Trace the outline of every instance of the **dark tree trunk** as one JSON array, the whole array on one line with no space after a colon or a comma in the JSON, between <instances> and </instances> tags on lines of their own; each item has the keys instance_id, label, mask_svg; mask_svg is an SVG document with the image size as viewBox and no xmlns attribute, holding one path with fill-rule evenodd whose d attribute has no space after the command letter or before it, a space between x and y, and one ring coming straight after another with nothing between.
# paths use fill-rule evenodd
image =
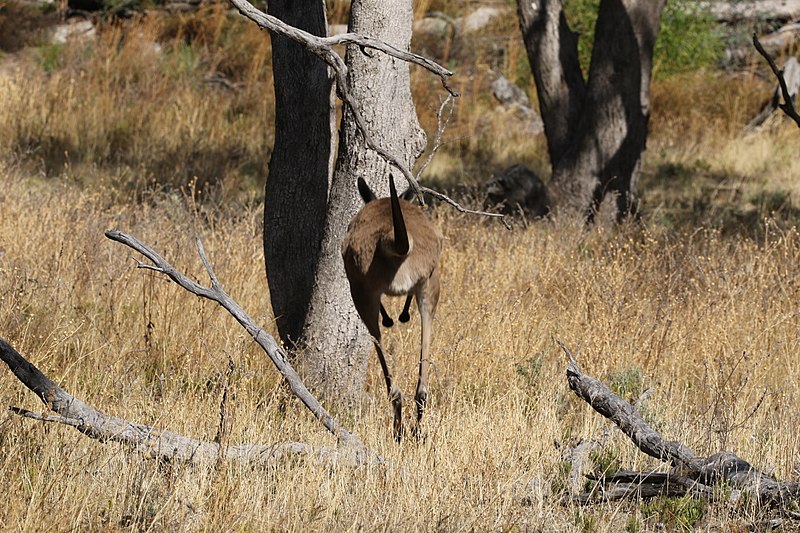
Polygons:
<instances>
[{"instance_id":1,"label":"dark tree trunk","mask_svg":"<svg viewBox=\"0 0 800 533\"><path fill-rule=\"evenodd\" d=\"M556 211L578 211L590 220L608 192L616 194L618 219L637 211L636 192L646 140L649 117L649 93L653 49L665 0L602 0L599 9L588 81L584 86L577 57L576 37L567 27L561 0L545 0L539 3L518 1L521 28L535 79L551 158L552 174L549 193Z\"/></svg>"},{"instance_id":2,"label":"dark tree trunk","mask_svg":"<svg viewBox=\"0 0 800 533\"><path fill-rule=\"evenodd\" d=\"M333 113L331 98L331 83L326 64L299 44L283 37L272 35L273 72L276 104L275 140L266 183L264 217L264 249L271 302L281 340L290 348L299 340L304 325L313 288L325 220L331 169ZM324 0L269 0L268 13L287 23L318 36L327 35Z\"/></svg>"},{"instance_id":3,"label":"dark tree trunk","mask_svg":"<svg viewBox=\"0 0 800 533\"><path fill-rule=\"evenodd\" d=\"M574 135L583 104L585 92L585 84L578 58L578 36L568 28L561 0L544 0L540 3L523 1L518 3L518 13L530 64L534 75L551 161L558 161L566 150Z\"/></svg>"}]
</instances>

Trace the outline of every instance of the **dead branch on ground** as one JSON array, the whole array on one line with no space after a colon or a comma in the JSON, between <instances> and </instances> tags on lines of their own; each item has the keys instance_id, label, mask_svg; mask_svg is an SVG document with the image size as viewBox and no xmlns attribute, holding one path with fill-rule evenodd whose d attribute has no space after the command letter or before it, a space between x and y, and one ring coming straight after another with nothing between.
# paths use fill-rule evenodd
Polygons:
<instances>
[{"instance_id":1,"label":"dead branch on ground","mask_svg":"<svg viewBox=\"0 0 800 533\"><path fill-rule=\"evenodd\" d=\"M0 338L0 358L23 384L37 395L56 415L45 415L11 406L11 411L21 416L45 422L54 422L74 427L89 437L102 441L120 442L142 453L148 458L173 459L192 463L205 462L212 464L222 459L257 465L270 464L291 456L305 456L327 463L353 464L384 463L383 459L370 450L352 433L342 427L310 392L289 362L287 355L271 335L265 331L232 299L225 293L210 264L200 240L196 240L199 255L212 284L207 287L194 282L176 269L151 248L135 238L120 231L108 231L105 235L110 239L123 244L142 254L152 263L137 262L138 267L163 273L183 288L200 297L214 301L226 309L247 331L268 355L294 394L326 429L338 438L339 448L316 448L300 442L288 442L271 445L244 444L228 446L225 428L225 414L221 415L220 428L216 442L203 441L106 414L76 398L58 386L5 341Z\"/></svg>"},{"instance_id":2,"label":"dead branch on ground","mask_svg":"<svg viewBox=\"0 0 800 533\"><path fill-rule=\"evenodd\" d=\"M602 494L583 494L577 497L577 501L586 502L598 499L619 499L627 497L651 497L657 495L670 495L679 496L691 494L709 497L713 494L713 486L725 483L738 494L746 493L762 504L786 510L789 504L796 503L800 497L800 482L779 482L729 451L724 451L705 457L698 456L682 443L665 439L660 433L648 425L636 408L613 392L599 380L582 373L571 353L562 342L556 340L568 357L567 378L570 388L596 411L616 424L623 432L645 454L670 464L672 468L666 473L620 471L611 475L596 477L610 488Z\"/></svg>"},{"instance_id":3,"label":"dead branch on ground","mask_svg":"<svg viewBox=\"0 0 800 533\"><path fill-rule=\"evenodd\" d=\"M214 464L221 455L227 461L235 461L260 466L272 465L290 457L308 457L324 463L349 458L340 454L339 450L332 448L316 448L300 442L285 442L268 445L249 444L220 447L218 443L199 440L106 414L72 395L57 385L4 340L0 338L0 358L26 387L35 393L50 410L54 411L57 415L47 415L16 407L9 407L10 411L23 417L45 422L58 423L73 427L90 438L105 442L109 441L121 443L137 451L145 457L199 464ZM357 456L353 456L356 462L361 462Z\"/></svg>"}]
</instances>

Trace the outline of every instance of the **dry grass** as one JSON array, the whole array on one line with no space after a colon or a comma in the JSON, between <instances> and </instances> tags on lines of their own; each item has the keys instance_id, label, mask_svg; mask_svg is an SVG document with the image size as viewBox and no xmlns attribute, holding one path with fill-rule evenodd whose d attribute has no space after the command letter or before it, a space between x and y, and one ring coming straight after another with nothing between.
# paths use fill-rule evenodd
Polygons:
<instances>
[{"instance_id":1,"label":"dry grass","mask_svg":"<svg viewBox=\"0 0 800 533\"><path fill-rule=\"evenodd\" d=\"M583 228L543 223L511 231L443 209L436 214L447 239L443 260L443 289L434 338L435 361L427 441L394 444L380 370L371 364L368 391L373 403L344 421L371 447L391 461L392 468L334 469L297 462L263 470L232 465L221 477L209 466L158 465L114 444L97 443L67 428L42 425L7 414L0 423L0 485L9 499L0 509L0 524L12 531L123 531L362 531L654 531L659 521L676 530L685 516L671 516L666 506L619 503L581 507L561 502L567 474L559 446L602 435L608 425L569 392L564 377L564 358L552 340L560 337L575 351L583 368L631 398L654 386L645 414L654 426L704 455L727 448L786 479L794 476L798 453L798 316L800 237L795 229L797 214L768 194L793 202L796 132L780 125L751 137L737 135L765 87L746 77L724 94L708 86L708 77L696 74L654 86L653 134L644 184L646 213L643 228ZM269 153L272 105L268 42L248 26L231 26L220 12L178 23L150 18L133 28L105 26L95 47L71 46L42 54L40 63L0 80L0 150L9 155L0 170L0 333L66 389L106 412L206 439L214 438L228 355L235 361L232 443L301 440L322 445L333 444L302 408L287 399L266 357L230 317L148 271L137 271L128 251L102 237L104 229L121 228L152 244L177 266L203 278L191 237L201 235L224 288L269 330L273 330L264 275L258 190ZM444 183L473 183L521 155L534 167L545 168L543 138L514 134L485 92L494 57L477 53L455 81L464 95L431 178ZM405 391L412 389L419 326L415 317L410 328L389 330L386 340ZM737 506L710 506L699 523L705 529L753 524L764 512L742 500ZM629 469L656 467L613 430L605 454ZM414 81L422 122L431 131L439 82L415 72ZM0 403L40 410L42 405L7 372L0 372ZM230 92L203 81L213 71L243 85ZM500 65L511 79L524 62L516 49Z\"/></svg>"},{"instance_id":2,"label":"dry grass","mask_svg":"<svg viewBox=\"0 0 800 533\"><path fill-rule=\"evenodd\" d=\"M106 23L99 27L96 42L42 45L38 51L38 61L28 62L0 79L0 94L5 102L0 117L0 149L48 176L66 175L91 184L111 176L115 189L141 197L144 191L157 187L176 188L197 181L198 187L224 201L262 182L271 145L272 85L269 64L269 42L254 25L228 18L222 4L178 20L153 15L127 23Z\"/></svg>"},{"instance_id":3,"label":"dry grass","mask_svg":"<svg viewBox=\"0 0 800 533\"><path fill-rule=\"evenodd\" d=\"M637 229L583 231L574 227L541 225L513 232L443 212L438 220L448 239L443 260L443 294L435 337L435 362L428 441L393 443L388 410L376 364L369 375L372 405L350 422L365 442L392 461L393 468L332 469L297 462L270 469L231 468L218 480L212 467L159 466L112 444L100 444L66 428L44 426L7 415L0 426L0 475L5 493L15 495L0 511L0 522L13 529L28 530L487 530L618 531L636 521L651 529L657 519L626 503L581 508L558 502L566 478L560 454L553 444L600 436L605 422L569 393L563 374L564 360L551 339L562 338L577 352L582 366L632 397L654 386L646 416L670 438L680 439L702 454L728 448L785 478L790 476L800 445L795 427L798 396L797 348L800 236L794 231L766 230L763 246L748 240L726 239L711 231L657 237ZM90 193L61 182L35 179L5 168L0 233L1 330L8 339L68 390L110 413L203 438L213 438L228 353L236 362L233 442L275 442L292 438L330 445L330 439L296 404L281 412L282 392L270 365L230 317L149 272L136 270L127 251L101 237L103 229L121 227L153 244L177 265L201 276L189 237L200 233L227 291L270 328L260 245L260 213L254 209L210 210L192 203L190 196L164 195L143 206L123 205L105 193ZM419 324L408 329L387 334L405 390L411 388ZM0 404L42 409L37 400L7 372L0 374ZM614 431L606 447L625 466L644 469L653 465ZM728 509L710 509L703 524L731 521ZM736 520L753 520L760 512L744 504L732 514Z\"/></svg>"}]
</instances>

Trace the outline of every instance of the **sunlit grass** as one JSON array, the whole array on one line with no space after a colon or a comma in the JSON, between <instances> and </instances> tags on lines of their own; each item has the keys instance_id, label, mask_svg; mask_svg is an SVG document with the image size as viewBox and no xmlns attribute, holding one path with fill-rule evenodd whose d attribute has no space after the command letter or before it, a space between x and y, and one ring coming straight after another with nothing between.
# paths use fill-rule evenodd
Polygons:
<instances>
[{"instance_id":1,"label":"sunlit grass","mask_svg":"<svg viewBox=\"0 0 800 533\"><path fill-rule=\"evenodd\" d=\"M786 479L800 447L794 427L797 408L797 301L800 283L794 270L800 255L800 237L794 230L764 229L763 242L726 238L713 231L657 236L639 228L585 229L545 223L509 232L500 225L465 218L441 208L436 219L447 238L442 264L443 293L437 318L428 441L393 443L389 410L377 364L371 363L368 394L373 400L358 417L345 417L364 442L391 461L391 468L332 469L299 462L268 469L230 467L221 478L209 467L158 466L114 444L100 444L74 432L8 416L0 429L2 481L8 494L20 494L0 510L2 523L22 530L140 528L339 530L344 529L416 530L509 529L579 530L592 518L600 531L618 531L636 511L628 504L607 504L584 509L561 503L564 478L560 446L603 435L605 422L570 393L563 375L565 359L552 339L564 339L585 369L635 398L647 387L656 388L647 405L647 417L669 438L682 440L702 455L729 448ZM110 413L209 440L215 436L222 379L229 355L237 365L231 383L236 396L231 443L300 440L328 446L334 443L300 406L288 401L266 357L227 314L181 290L154 272L138 270L128 251L102 237L103 229L123 228L153 245L178 267L204 279L191 236L201 235L224 288L272 332L260 244L260 210L236 207L214 212L181 195L162 195L143 207L118 203L106 192L89 192L58 181L34 179L7 168L2 172L4 217L0 218L0 284L3 288L0 325L3 335L66 389ZM416 317L408 329L390 329L385 336L403 389L413 389L419 331ZM42 410L38 400L6 372L0 374L0 403ZM614 430L605 444L627 468L657 467ZM705 520L724 519L712 507Z\"/></svg>"},{"instance_id":2,"label":"sunlit grass","mask_svg":"<svg viewBox=\"0 0 800 533\"><path fill-rule=\"evenodd\" d=\"M717 74L693 73L654 83L651 133L643 183L642 225L588 229L565 222L542 222L508 231L500 224L436 208L436 221L446 236L442 265L443 291L437 314L427 441L394 443L382 374L372 358L363 412L337 414L370 447L388 459L391 467L330 468L299 461L260 470L232 464L222 475L209 466L155 464L117 445L95 442L69 428L43 425L8 414L0 424L0 485L11 497L0 509L0 523L9 530L396 531L436 530L651 531L673 505L600 504L583 508L563 501L568 471L561 453L580 439L603 439L605 454L630 469L659 467L568 391L558 337L572 349L583 368L633 400L652 386L644 414L653 426L704 455L728 449L787 480L798 457L798 311L800 237L796 230L795 130L780 122L752 135L739 134L770 88L752 76L725 79L729 90L719 91ZM14 76L0 76L0 313L0 333L65 389L108 413L204 439L214 438L228 357L234 359L231 443L299 440L328 447L335 444L303 408L288 397L268 359L226 312L181 290L156 273L138 269L130 251L102 237L105 229L120 228L152 245L177 267L205 282L192 240L199 234L224 288L269 331L275 334L264 273L261 192L272 139L272 94L267 37L218 10L180 21L156 18L101 28L98 43L51 50ZM428 179L441 185L476 184L504 166L522 160L545 176L548 167L543 136L520 133L487 92L492 56L475 54L469 64L456 64L454 84L462 95ZM402 389L413 391L420 328L417 318L384 334ZM432 139L441 86L425 72L414 71L413 84L421 121ZM8 372L0 370L0 403L41 411L43 405ZM737 507L710 506L701 524L754 521L761 513L744 502ZM511 79L523 63L517 41L500 69ZM223 74L233 89L207 79L211 73ZM41 58L56 58L48 72ZM391 301L396 316L402 301Z\"/></svg>"}]
</instances>

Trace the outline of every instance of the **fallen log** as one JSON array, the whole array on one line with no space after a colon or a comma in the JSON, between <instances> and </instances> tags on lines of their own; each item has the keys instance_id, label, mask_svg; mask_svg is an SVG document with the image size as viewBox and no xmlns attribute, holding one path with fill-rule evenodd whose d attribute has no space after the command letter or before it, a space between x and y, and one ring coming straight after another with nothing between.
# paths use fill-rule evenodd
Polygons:
<instances>
[{"instance_id":1,"label":"fallen log","mask_svg":"<svg viewBox=\"0 0 800 533\"><path fill-rule=\"evenodd\" d=\"M732 1L718 1L704 2L717 21L730 24L742 21L765 20L791 20L800 16L800 0L736 0Z\"/></svg>"},{"instance_id":2,"label":"fallen log","mask_svg":"<svg viewBox=\"0 0 800 533\"><path fill-rule=\"evenodd\" d=\"M800 500L800 482L779 482L728 450L705 457L699 456L679 441L667 440L657 431L648 425L636 408L616 394L599 380L583 373L567 347L561 342L557 341L569 359L566 372L570 389L599 413L614 423L637 447L641 452L667 463L672 467L668 473L636 472L624 472L595 478L610 487L604 493L606 499L617 499L627 497L649 497L657 495L682 495L690 493L712 498L712 487L724 483L739 494L746 493L760 504L786 510ZM588 493L577 496L575 501L586 502L597 500L598 494Z\"/></svg>"},{"instance_id":3,"label":"fallen log","mask_svg":"<svg viewBox=\"0 0 800 533\"><path fill-rule=\"evenodd\" d=\"M369 463L384 463L383 459L370 450L353 434L339 424L306 387L288 360L288 356L271 335L262 329L223 289L212 268L199 239L196 242L201 260L211 281L211 286L207 287L193 281L180 272L150 247L131 236L119 231L108 231L105 236L142 254L150 263L137 262L138 267L162 273L186 290L200 297L214 301L227 310L248 332L266 353L283 377L292 392L325 428L337 438L338 446L334 448L315 448L305 443L287 442L268 445L256 444L227 445L218 439L214 442L200 440L107 414L76 398L56 384L4 340L0 338L0 357L22 384L35 393L55 415L46 415L15 407L9 407L15 414L44 422L52 422L71 426L93 439L118 442L134 449L146 457L195 463L206 462L233 461L256 465L268 465L289 457L304 456L322 463L358 465Z\"/></svg>"}]
</instances>

